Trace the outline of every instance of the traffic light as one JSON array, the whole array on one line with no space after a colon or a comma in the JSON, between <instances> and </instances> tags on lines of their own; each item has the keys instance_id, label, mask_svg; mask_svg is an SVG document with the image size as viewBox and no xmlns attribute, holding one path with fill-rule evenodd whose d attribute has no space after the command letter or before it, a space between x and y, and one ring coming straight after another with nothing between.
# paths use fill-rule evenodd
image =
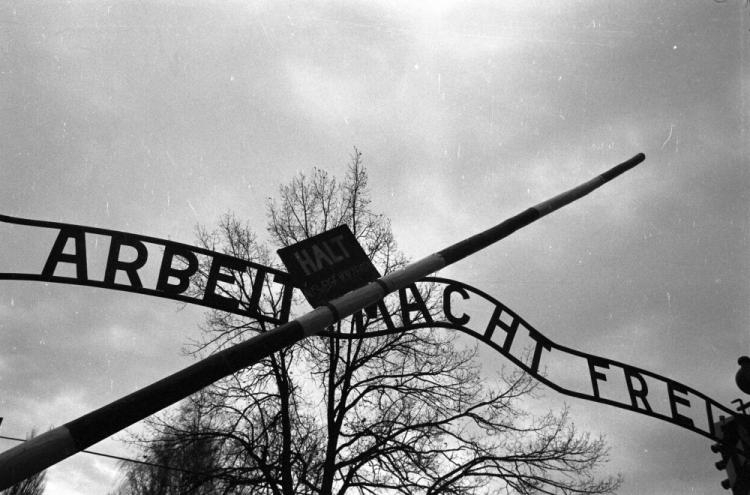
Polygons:
<instances>
[{"instance_id":1,"label":"traffic light","mask_svg":"<svg viewBox=\"0 0 750 495\"><path fill-rule=\"evenodd\" d=\"M736 416L729 419L723 419L715 424L715 430L719 443L712 445L710 450L721 455L721 460L715 463L718 470L726 470L727 478L720 483L723 488L732 490L733 495L750 495L750 464L748 456L750 456L750 425L746 416Z\"/></svg>"}]
</instances>

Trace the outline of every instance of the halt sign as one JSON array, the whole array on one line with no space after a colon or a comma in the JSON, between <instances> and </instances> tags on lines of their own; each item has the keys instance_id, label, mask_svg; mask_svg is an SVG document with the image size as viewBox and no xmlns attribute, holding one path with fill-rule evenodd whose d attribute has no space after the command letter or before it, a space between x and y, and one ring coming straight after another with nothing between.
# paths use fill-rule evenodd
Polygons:
<instances>
[{"instance_id":1,"label":"halt sign","mask_svg":"<svg viewBox=\"0 0 750 495\"><path fill-rule=\"evenodd\" d=\"M279 250L277 252L287 269L294 285L300 288L310 304L314 307L323 305L329 301L380 277L379 273L367 256L348 226L345 224Z\"/></svg>"}]
</instances>

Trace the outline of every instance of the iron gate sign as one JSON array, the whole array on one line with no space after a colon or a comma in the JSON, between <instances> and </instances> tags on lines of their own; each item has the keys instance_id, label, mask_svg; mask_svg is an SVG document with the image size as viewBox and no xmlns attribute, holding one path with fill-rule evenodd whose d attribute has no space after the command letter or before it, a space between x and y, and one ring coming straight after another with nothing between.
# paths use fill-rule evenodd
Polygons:
<instances>
[{"instance_id":1,"label":"iron gate sign","mask_svg":"<svg viewBox=\"0 0 750 495\"><path fill-rule=\"evenodd\" d=\"M377 279L375 283L362 288L363 278L355 282L361 286L290 322L222 350L178 372L0 454L0 490L54 464L206 386L307 337L321 335L337 338L363 338L421 328L445 327L468 333L491 347L543 383L564 394L653 416L721 442L715 418L738 415L695 389L643 369L571 349L552 342L496 299L461 282L427 276L504 238L519 229L585 195L646 159L641 153L585 183L534 206L486 230ZM156 238L103 229L25 219L0 215L0 223L57 230L41 272L0 272L0 280L32 280L109 288L175 299L274 323L287 321L294 287L283 272L221 253ZM363 261L341 231L334 230L290 253L301 271L310 277L330 269L348 266L355 275ZM109 247L102 278L90 277L86 246L87 236L107 236ZM155 246L162 249L154 281L150 286L141 279ZM352 314L354 331L346 333L324 330L328 326ZM564 382L574 367L589 380L589 387L573 387ZM380 317L383 321L379 331L367 331L363 319ZM618 398L604 389L616 382L627 392ZM546 371L558 359L566 372L555 375ZM417 284L442 294L425 300ZM280 299L264 291L274 283L282 290ZM667 410L657 408L658 396L666 397ZM315 294L323 301L333 293L321 291ZM394 325L392 315L400 315L400 325ZM475 311L474 304L484 305L485 312ZM121 256L123 249L132 251L130 257ZM365 266L361 272L377 276Z\"/></svg>"},{"instance_id":2,"label":"iron gate sign","mask_svg":"<svg viewBox=\"0 0 750 495\"><path fill-rule=\"evenodd\" d=\"M319 333L340 338L364 338L422 328L447 328L462 331L482 341L540 381L560 393L629 410L663 420L715 440L719 440L714 424L720 417L736 415L733 411L695 389L647 370L566 347L551 341L518 315L497 300L478 289L457 281L434 277L428 277L387 297L366 310L354 314L356 333ZM0 222L57 230L56 237L39 273L0 273L0 279L53 282L106 288L162 297L230 312L274 324L287 322L295 284L286 273L273 268L194 246L146 236L98 228L20 218L0 215ZM313 280L325 280L330 267L349 266L352 274L373 274L360 263L370 263L359 245L359 255L346 237L343 226L286 250L304 274L316 276ZM90 275L85 238L90 235L109 236L109 246L103 277ZM162 258L154 262L159 271L154 285L148 287L141 275L150 257L147 246L163 248ZM544 370L554 369L555 361L564 363L567 370L577 370L586 384L571 385ZM203 263L205 280L198 293L187 290L198 270L199 263ZM264 307L262 301L270 296L274 287L282 303L279 311ZM383 331L367 331L363 322L365 318L381 318ZM428 308L422 295L424 284L439 294ZM325 302L331 293L322 289L313 293L311 302ZM123 247L135 252L135 259L125 260L122 255ZM469 307L473 303L485 306L480 313ZM370 280L365 277L356 280L360 286ZM62 266L68 269L65 275L57 273ZM619 396L611 390L620 387Z\"/></svg>"}]
</instances>

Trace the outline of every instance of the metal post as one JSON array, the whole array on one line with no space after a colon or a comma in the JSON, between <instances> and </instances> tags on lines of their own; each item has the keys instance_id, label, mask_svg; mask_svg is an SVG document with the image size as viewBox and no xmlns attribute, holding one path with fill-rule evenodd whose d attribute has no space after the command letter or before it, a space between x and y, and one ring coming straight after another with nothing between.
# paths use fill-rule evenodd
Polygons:
<instances>
[{"instance_id":1,"label":"metal post","mask_svg":"<svg viewBox=\"0 0 750 495\"><path fill-rule=\"evenodd\" d=\"M216 381L251 365L274 353L322 330L337 321L375 303L387 295L494 243L538 219L580 198L643 161L646 156L639 154L585 183L539 204L489 229L455 244L331 301L288 323L210 356L184 369L103 407L31 439L0 454L0 491L34 474L185 398Z\"/></svg>"}]
</instances>

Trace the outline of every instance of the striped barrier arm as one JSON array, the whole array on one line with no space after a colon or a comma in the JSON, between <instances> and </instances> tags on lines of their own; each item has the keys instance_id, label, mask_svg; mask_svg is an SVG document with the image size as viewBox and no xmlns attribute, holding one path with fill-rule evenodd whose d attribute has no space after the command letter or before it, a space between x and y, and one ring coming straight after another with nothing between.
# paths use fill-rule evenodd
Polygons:
<instances>
[{"instance_id":1,"label":"striped barrier arm","mask_svg":"<svg viewBox=\"0 0 750 495\"><path fill-rule=\"evenodd\" d=\"M0 491L77 453L121 430L183 399L220 379L250 366L266 357L307 337L318 333L337 321L375 303L387 295L472 254L504 238L544 216L584 196L642 162L646 156L641 153L589 181L526 210L487 230L463 240L335 299L290 322L212 355L188 367L124 397L65 424L33 438L0 454Z\"/></svg>"}]
</instances>

